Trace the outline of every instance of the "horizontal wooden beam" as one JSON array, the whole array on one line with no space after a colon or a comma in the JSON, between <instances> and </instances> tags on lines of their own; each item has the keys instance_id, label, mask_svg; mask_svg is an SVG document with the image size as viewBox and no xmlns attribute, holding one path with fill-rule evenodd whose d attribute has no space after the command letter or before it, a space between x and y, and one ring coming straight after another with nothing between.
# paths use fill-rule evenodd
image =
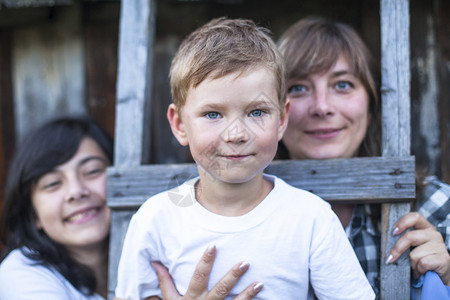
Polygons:
<instances>
[{"instance_id":1,"label":"horizontal wooden beam","mask_svg":"<svg viewBox=\"0 0 450 300\"><path fill-rule=\"evenodd\" d=\"M74 3L74 1L72 0L0 0L0 5L5 5L3 6L12 8L31 7L38 7L47 6L51 7L61 5L70 5Z\"/></svg>"},{"instance_id":2,"label":"horizontal wooden beam","mask_svg":"<svg viewBox=\"0 0 450 300\"><path fill-rule=\"evenodd\" d=\"M415 161L413 156L407 157L377 157L342 159L324 160L305 160L299 161L289 160L272 162L265 172L279 177L292 185L313 192L328 201L378 203L400 201L408 201L415 197ZM112 167L108 169L107 197L109 206L118 209L138 208L147 198L158 193L175 187L190 178L198 176L198 171L195 164L174 164L172 165L145 165L129 168L118 168Z\"/></svg>"}]
</instances>

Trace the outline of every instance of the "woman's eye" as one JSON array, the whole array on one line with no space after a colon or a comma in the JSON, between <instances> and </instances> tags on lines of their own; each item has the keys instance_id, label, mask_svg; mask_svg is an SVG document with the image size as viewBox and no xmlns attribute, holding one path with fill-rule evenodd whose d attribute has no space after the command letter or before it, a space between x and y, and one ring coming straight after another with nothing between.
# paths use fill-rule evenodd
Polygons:
<instances>
[{"instance_id":1,"label":"woman's eye","mask_svg":"<svg viewBox=\"0 0 450 300\"><path fill-rule=\"evenodd\" d=\"M341 81L339 82L335 85L336 89L341 90L347 90L351 88L353 88L353 84L351 82L345 81Z\"/></svg>"},{"instance_id":2,"label":"woman's eye","mask_svg":"<svg viewBox=\"0 0 450 300\"><path fill-rule=\"evenodd\" d=\"M264 112L261 110L258 109L251 111L249 114L250 117L260 117L264 115Z\"/></svg>"},{"instance_id":3,"label":"woman's eye","mask_svg":"<svg viewBox=\"0 0 450 300\"><path fill-rule=\"evenodd\" d=\"M288 89L288 94L295 94L307 92L305 91L307 90L305 86L300 84L298 84L296 85L290 86Z\"/></svg>"},{"instance_id":4,"label":"woman's eye","mask_svg":"<svg viewBox=\"0 0 450 300\"><path fill-rule=\"evenodd\" d=\"M209 119L218 119L220 116L220 114L216 112L209 112L204 115Z\"/></svg>"}]
</instances>

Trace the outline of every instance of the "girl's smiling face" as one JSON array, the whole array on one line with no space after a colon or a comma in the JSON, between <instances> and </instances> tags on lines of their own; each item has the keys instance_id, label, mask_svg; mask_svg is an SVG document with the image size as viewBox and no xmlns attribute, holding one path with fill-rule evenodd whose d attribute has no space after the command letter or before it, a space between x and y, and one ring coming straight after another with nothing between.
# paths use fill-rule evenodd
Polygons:
<instances>
[{"instance_id":1,"label":"girl's smiling face","mask_svg":"<svg viewBox=\"0 0 450 300\"><path fill-rule=\"evenodd\" d=\"M309 77L288 82L288 98L291 104L288 127L284 136L283 141L293 159L316 159L347 158L355 156L365 136L370 119L369 108L369 96L359 78L351 71L348 62L341 55L335 65L325 72L311 75Z\"/></svg>"},{"instance_id":2,"label":"girl's smiling face","mask_svg":"<svg viewBox=\"0 0 450 300\"><path fill-rule=\"evenodd\" d=\"M36 226L44 231L50 238L66 247L69 251L79 249L89 248L93 246L102 245L109 233L111 213L106 204L106 169L110 163L107 157L96 142L89 137L85 137L81 142L77 151L71 159L55 168L51 171L41 176L32 189L31 196L32 204L37 216Z\"/></svg>"}]
</instances>

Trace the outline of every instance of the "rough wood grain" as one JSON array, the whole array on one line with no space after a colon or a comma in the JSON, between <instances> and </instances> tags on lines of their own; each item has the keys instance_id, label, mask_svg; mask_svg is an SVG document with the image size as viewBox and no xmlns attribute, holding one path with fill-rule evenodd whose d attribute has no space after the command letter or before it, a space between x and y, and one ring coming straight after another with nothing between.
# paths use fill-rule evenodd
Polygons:
<instances>
[{"instance_id":1,"label":"rough wood grain","mask_svg":"<svg viewBox=\"0 0 450 300\"><path fill-rule=\"evenodd\" d=\"M381 24L382 88L382 105L383 109L382 116L383 131L382 144L382 156L387 157L408 156L410 152L410 97L409 34L409 0L381 0L380 6ZM381 284L381 299L410 299L410 265L408 257L409 251L405 252L395 264L388 265L384 263L386 253L394 244L398 238L391 235L393 225L399 218L410 211L409 203L403 204L384 204L382 208L382 235L380 280Z\"/></svg>"},{"instance_id":2,"label":"rough wood grain","mask_svg":"<svg viewBox=\"0 0 450 300\"><path fill-rule=\"evenodd\" d=\"M143 134L145 103L148 98L148 86L150 73L152 62L152 52L154 40L154 12L155 0L134 0L132 1L122 1L119 34L119 53L118 70L117 91L115 141L115 157L114 162L116 166L138 166L141 162L143 142Z\"/></svg>"},{"instance_id":3,"label":"rough wood grain","mask_svg":"<svg viewBox=\"0 0 450 300\"><path fill-rule=\"evenodd\" d=\"M20 142L27 133L41 123L59 115L82 114L86 112L84 101L85 93L84 59L81 24L82 16L82 2L77 2L74 6L55 9L55 14L59 17L53 22L47 22L34 26L20 28L15 30L12 37L12 65L15 127L17 141Z\"/></svg>"},{"instance_id":4,"label":"rough wood grain","mask_svg":"<svg viewBox=\"0 0 450 300\"><path fill-rule=\"evenodd\" d=\"M119 31L119 50L115 133L115 149L114 166L139 166L141 162L144 142L143 132L144 120L144 114L146 107L146 101L149 101L152 64L152 56L154 45L155 0L122 0L121 5L121 11ZM117 276L117 268L122 246L122 240L125 234L132 211L122 212L113 211L110 248L108 283L108 298L113 299Z\"/></svg>"},{"instance_id":5,"label":"rough wood grain","mask_svg":"<svg viewBox=\"0 0 450 300\"><path fill-rule=\"evenodd\" d=\"M115 211L113 212L111 221L114 226L111 227L110 242L110 246L108 272L108 299L113 299L115 295L114 291L117 284L117 276L118 266L119 262L124 239L127 231L129 222L135 210L126 210L124 211Z\"/></svg>"},{"instance_id":6,"label":"rough wood grain","mask_svg":"<svg viewBox=\"0 0 450 300\"><path fill-rule=\"evenodd\" d=\"M415 197L414 157L392 158L373 157L375 158L362 158L327 160L279 161L274 162L265 170L269 174L277 175L294 186L311 191L325 199L331 201L373 202L404 201ZM124 209L135 208L141 205L148 197L176 186L188 179L198 175L197 167L193 164L174 164L170 165L144 165L139 167L123 168L108 168L108 186L107 191L108 205L117 209Z\"/></svg>"}]
</instances>

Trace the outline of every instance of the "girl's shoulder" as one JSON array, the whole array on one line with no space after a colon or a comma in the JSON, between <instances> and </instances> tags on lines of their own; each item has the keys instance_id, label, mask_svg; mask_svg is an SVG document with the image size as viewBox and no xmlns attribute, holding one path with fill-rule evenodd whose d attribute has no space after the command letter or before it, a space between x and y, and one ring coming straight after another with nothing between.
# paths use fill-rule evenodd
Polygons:
<instances>
[{"instance_id":1,"label":"girl's shoulder","mask_svg":"<svg viewBox=\"0 0 450 300\"><path fill-rule=\"evenodd\" d=\"M44 299L48 300L65 299L75 299L79 300L96 299L102 299L104 298L95 296L91 298L84 295L76 289L58 272L54 269L46 266L26 256L24 253L31 252L26 248L13 250L0 264L0 299Z\"/></svg>"}]
</instances>

